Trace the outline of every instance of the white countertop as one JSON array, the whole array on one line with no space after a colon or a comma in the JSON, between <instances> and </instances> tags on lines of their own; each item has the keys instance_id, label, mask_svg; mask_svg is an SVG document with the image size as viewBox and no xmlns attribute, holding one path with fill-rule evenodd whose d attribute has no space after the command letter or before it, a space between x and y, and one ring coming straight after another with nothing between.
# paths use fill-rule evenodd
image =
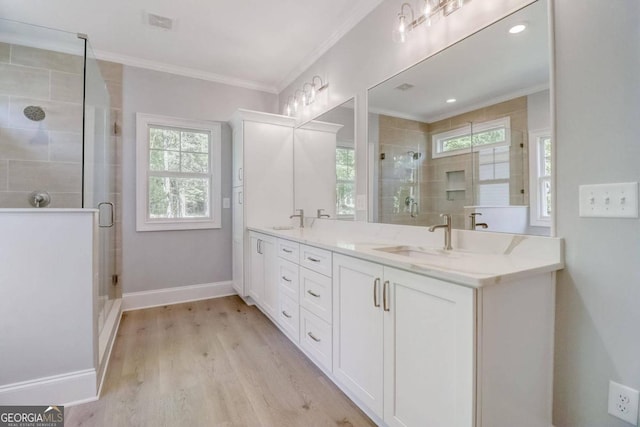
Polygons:
<instances>
[{"instance_id":1,"label":"white countertop","mask_svg":"<svg viewBox=\"0 0 640 427\"><path fill-rule=\"evenodd\" d=\"M425 228L338 221L316 221L312 228L275 229L271 227L248 227L250 230L386 265L462 285L477 288L564 269L563 240L556 238L452 230L453 251L442 251L442 230L431 234ZM381 251L375 249L389 246L408 246L419 247L432 254L427 261Z\"/></svg>"}]
</instances>

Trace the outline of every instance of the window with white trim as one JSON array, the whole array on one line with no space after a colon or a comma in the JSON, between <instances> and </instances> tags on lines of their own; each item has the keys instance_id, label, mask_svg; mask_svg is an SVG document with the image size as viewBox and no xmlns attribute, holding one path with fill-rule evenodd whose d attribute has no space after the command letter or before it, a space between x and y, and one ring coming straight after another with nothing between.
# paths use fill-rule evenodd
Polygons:
<instances>
[{"instance_id":1,"label":"window with white trim","mask_svg":"<svg viewBox=\"0 0 640 427\"><path fill-rule=\"evenodd\" d=\"M477 161L477 174L475 178L477 179L476 194L476 204L482 206L510 206L510 146L497 146L499 147L488 148L482 147L478 150Z\"/></svg>"},{"instance_id":2,"label":"window with white trim","mask_svg":"<svg viewBox=\"0 0 640 427\"><path fill-rule=\"evenodd\" d=\"M138 113L136 117L137 130L136 134L137 156L137 231L145 231L221 228L221 128L220 123L172 118Z\"/></svg>"},{"instance_id":3,"label":"window with white trim","mask_svg":"<svg viewBox=\"0 0 640 427\"><path fill-rule=\"evenodd\" d=\"M432 137L432 158L436 158L464 154L481 149L503 146L509 146L511 143L510 126L510 116L498 119L480 123L476 123L452 130L435 134Z\"/></svg>"},{"instance_id":4,"label":"window with white trim","mask_svg":"<svg viewBox=\"0 0 640 427\"><path fill-rule=\"evenodd\" d=\"M550 130L546 129L529 133L530 172L530 222L532 226L551 226L551 182L552 160L552 143Z\"/></svg>"}]
</instances>

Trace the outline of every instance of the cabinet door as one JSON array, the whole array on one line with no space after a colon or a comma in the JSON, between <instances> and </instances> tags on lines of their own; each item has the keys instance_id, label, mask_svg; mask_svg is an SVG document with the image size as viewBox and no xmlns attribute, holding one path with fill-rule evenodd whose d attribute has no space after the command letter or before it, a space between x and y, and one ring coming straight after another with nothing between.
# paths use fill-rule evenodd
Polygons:
<instances>
[{"instance_id":1,"label":"cabinet door","mask_svg":"<svg viewBox=\"0 0 640 427\"><path fill-rule=\"evenodd\" d=\"M394 269L384 267L384 291L383 306L386 299L384 318L384 371L385 375L384 398L384 420L390 426L433 426L472 427L474 423L474 319L475 293L473 289Z\"/></svg>"},{"instance_id":2,"label":"cabinet door","mask_svg":"<svg viewBox=\"0 0 640 427\"><path fill-rule=\"evenodd\" d=\"M232 236L232 281L233 287L240 296L246 296L244 285L244 253L243 249L244 237L244 228L243 211L244 207L243 202L243 187L238 187L233 189L232 197L233 201Z\"/></svg>"},{"instance_id":3,"label":"cabinet door","mask_svg":"<svg viewBox=\"0 0 640 427\"><path fill-rule=\"evenodd\" d=\"M250 270L251 276L249 282L249 294L254 300L256 304L261 304L264 297L265 288L264 271L264 259L262 247L264 246L263 240L257 235L251 234L250 239L251 252L250 259Z\"/></svg>"},{"instance_id":4,"label":"cabinet door","mask_svg":"<svg viewBox=\"0 0 640 427\"><path fill-rule=\"evenodd\" d=\"M333 292L333 372L337 380L377 415L382 419L383 407L383 314L380 302L383 269L380 265L345 256L333 254L333 277L334 281Z\"/></svg>"},{"instance_id":5,"label":"cabinet door","mask_svg":"<svg viewBox=\"0 0 640 427\"><path fill-rule=\"evenodd\" d=\"M242 186L243 184L243 175L244 171L243 167L244 159L243 160L244 151L243 125L241 122L233 129L232 142L233 150L232 154L233 174L233 187Z\"/></svg>"},{"instance_id":6,"label":"cabinet door","mask_svg":"<svg viewBox=\"0 0 640 427\"><path fill-rule=\"evenodd\" d=\"M268 236L262 239L261 250L263 256L264 278L264 292L262 300L262 306L265 311L275 319L277 319L278 308L279 304L279 289L277 255L277 251L275 243L275 238Z\"/></svg>"}]
</instances>

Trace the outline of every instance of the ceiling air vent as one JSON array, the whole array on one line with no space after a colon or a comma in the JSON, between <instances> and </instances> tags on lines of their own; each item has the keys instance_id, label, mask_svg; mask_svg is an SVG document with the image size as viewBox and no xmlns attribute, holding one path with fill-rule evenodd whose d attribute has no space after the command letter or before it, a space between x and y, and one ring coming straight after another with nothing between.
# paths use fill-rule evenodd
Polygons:
<instances>
[{"instance_id":1,"label":"ceiling air vent","mask_svg":"<svg viewBox=\"0 0 640 427\"><path fill-rule=\"evenodd\" d=\"M414 87L414 85L407 83L405 83L400 85L395 88L396 89L403 91L406 91Z\"/></svg>"},{"instance_id":2,"label":"ceiling air vent","mask_svg":"<svg viewBox=\"0 0 640 427\"><path fill-rule=\"evenodd\" d=\"M171 30L173 26L173 19L150 13L148 13L148 25L168 30Z\"/></svg>"}]
</instances>

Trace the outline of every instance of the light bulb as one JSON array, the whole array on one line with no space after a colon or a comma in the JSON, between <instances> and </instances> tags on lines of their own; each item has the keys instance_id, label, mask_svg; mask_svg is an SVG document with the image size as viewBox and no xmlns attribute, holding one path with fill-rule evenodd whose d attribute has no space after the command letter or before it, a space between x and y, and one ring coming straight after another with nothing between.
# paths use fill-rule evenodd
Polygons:
<instances>
[{"instance_id":1,"label":"light bulb","mask_svg":"<svg viewBox=\"0 0 640 427\"><path fill-rule=\"evenodd\" d=\"M316 93L315 83L311 88L309 100L309 104L313 103L315 101Z\"/></svg>"},{"instance_id":2,"label":"light bulb","mask_svg":"<svg viewBox=\"0 0 640 427\"><path fill-rule=\"evenodd\" d=\"M298 102L297 97L294 101L294 111L297 112L298 110L298 104L299 106Z\"/></svg>"},{"instance_id":3,"label":"light bulb","mask_svg":"<svg viewBox=\"0 0 640 427\"><path fill-rule=\"evenodd\" d=\"M287 117L288 116L292 115L291 114L291 107L289 103L287 103L286 110Z\"/></svg>"},{"instance_id":4,"label":"light bulb","mask_svg":"<svg viewBox=\"0 0 640 427\"><path fill-rule=\"evenodd\" d=\"M404 15L400 15L399 18L399 25L398 29L399 33L404 34L406 29L405 21L405 17Z\"/></svg>"},{"instance_id":5,"label":"light bulb","mask_svg":"<svg viewBox=\"0 0 640 427\"><path fill-rule=\"evenodd\" d=\"M302 98L302 105L304 106L308 105L307 100L307 98L306 93L303 93Z\"/></svg>"},{"instance_id":6,"label":"light bulb","mask_svg":"<svg viewBox=\"0 0 640 427\"><path fill-rule=\"evenodd\" d=\"M429 0L427 0L425 1L424 14L425 18L429 19L432 10L431 5Z\"/></svg>"}]
</instances>

